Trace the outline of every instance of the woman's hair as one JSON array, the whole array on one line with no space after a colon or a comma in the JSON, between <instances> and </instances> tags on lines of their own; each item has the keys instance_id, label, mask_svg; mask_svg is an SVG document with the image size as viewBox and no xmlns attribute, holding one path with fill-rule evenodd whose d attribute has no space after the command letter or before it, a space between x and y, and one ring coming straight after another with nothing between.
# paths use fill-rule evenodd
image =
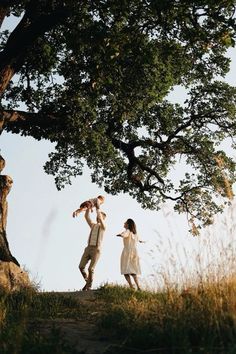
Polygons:
<instances>
[{"instance_id":1,"label":"woman's hair","mask_svg":"<svg viewBox=\"0 0 236 354\"><path fill-rule=\"evenodd\" d=\"M127 222L127 228L134 234L136 234L137 233L136 226L135 222L131 219L127 219L126 224Z\"/></svg>"}]
</instances>

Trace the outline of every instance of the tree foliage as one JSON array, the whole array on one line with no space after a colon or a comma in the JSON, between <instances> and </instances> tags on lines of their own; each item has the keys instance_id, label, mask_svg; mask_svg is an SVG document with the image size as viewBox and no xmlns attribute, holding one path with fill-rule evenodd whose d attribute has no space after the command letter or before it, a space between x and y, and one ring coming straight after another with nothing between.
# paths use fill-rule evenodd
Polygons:
<instances>
[{"instance_id":1,"label":"tree foliage","mask_svg":"<svg viewBox=\"0 0 236 354\"><path fill-rule=\"evenodd\" d=\"M187 213L192 226L192 232L196 234L198 227L212 223L212 215L222 210L224 205L233 198L232 185L235 181L234 162L222 144L226 139L233 148L236 129L235 117L236 89L222 81L229 69L230 62L226 54L228 48L235 45L235 0L119 0L61 1L45 0L3 1L0 5L0 22L7 16L17 16L19 23L11 33L5 30L1 32L0 57L1 125L6 131L32 136L37 139L47 139L56 143L56 147L45 167L46 172L53 174L59 189L69 182L71 177L82 173L84 162L91 168L92 180L111 194L126 192L138 200L143 207L158 210L165 201L172 200L177 211ZM178 85L184 87L188 95L183 105L171 103L167 96ZM18 110L23 105L25 110Z\"/></svg>"}]
</instances>

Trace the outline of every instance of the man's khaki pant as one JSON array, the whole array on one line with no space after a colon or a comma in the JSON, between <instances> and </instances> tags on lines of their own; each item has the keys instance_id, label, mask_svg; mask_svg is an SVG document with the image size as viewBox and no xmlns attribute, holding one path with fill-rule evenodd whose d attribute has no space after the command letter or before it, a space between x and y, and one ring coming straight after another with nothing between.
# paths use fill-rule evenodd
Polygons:
<instances>
[{"instance_id":1,"label":"man's khaki pant","mask_svg":"<svg viewBox=\"0 0 236 354\"><path fill-rule=\"evenodd\" d=\"M99 250L97 246L92 246L88 245L85 249L80 262L79 267L80 270L87 284L87 287L91 287L92 285L93 280L94 272L95 267L100 256L100 248ZM87 264L90 260L90 264L88 270L88 276L85 270L85 268Z\"/></svg>"}]
</instances>

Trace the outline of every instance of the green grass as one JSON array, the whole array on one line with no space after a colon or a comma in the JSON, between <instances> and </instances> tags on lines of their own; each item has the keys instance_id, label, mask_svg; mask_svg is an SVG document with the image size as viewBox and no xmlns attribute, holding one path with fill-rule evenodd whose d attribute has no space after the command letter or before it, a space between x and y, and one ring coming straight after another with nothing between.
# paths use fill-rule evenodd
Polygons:
<instances>
[{"instance_id":1,"label":"green grass","mask_svg":"<svg viewBox=\"0 0 236 354\"><path fill-rule=\"evenodd\" d=\"M173 353L178 354L192 353L197 354L236 354L236 279L226 280L219 282L206 282L183 291L173 288L169 288L160 292L142 291L135 291L126 287L105 285L96 292L96 300L86 306L79 303L75 296L70 296L57 293L42 293L28 289L13 293L0 292L0 354L35 354L54 353L59 354L76 353L75 349L67 342L58 328L52 326L47 335L39 329L38 323L43 324L52 319L87 319L95 309L97 314L93 321L97 322L97 328L99 333L106 337L117 341L121 345L111 346L106 354L125 353L136 353L149 352L165 354Z\"/></svg>"},{"instance_id":2,"label":"green grass","mask_svg":"<svg viewBox=\"0 0 236 354\"><path fill-rule=\"evenodd\" d=\"M76 353L74 349L64 340L60 332L56 327L52 327L46 336L38 327L39 320L61 318L83 318L86 314L86 310L74 299L70 297L55 293L40 293L30 289L22 289L20 292L8 293L2 290L0 294L0 354L40 354L53 353L57 354Z\"/></svg>"}]
</instances>

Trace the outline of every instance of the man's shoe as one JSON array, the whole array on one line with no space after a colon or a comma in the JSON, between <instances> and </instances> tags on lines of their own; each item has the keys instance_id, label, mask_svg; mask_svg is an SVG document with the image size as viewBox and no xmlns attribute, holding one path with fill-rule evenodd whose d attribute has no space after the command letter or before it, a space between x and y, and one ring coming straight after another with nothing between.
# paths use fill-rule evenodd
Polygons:
<instances>
[{"instance_id":1,"label":"man's shoe","mask_svg":"<svg viewBox=\"0 0 236 354\"><path fill-rule=\"evenodd\" d=\"M91 290L91 285L85 284L85 285L82 289L82 291L86 291Z\"/></svg>"},{"instance_id":2,"label":"man's shoe","mask_svg":"<svg viewBox=\"0 0 236 354\"><path fill-rule=\"evenodd\" d=\"M87 284L85 284L85 285L82 289L82 291L86 291L87 289Z\"/></svg>"}]
</instances>

